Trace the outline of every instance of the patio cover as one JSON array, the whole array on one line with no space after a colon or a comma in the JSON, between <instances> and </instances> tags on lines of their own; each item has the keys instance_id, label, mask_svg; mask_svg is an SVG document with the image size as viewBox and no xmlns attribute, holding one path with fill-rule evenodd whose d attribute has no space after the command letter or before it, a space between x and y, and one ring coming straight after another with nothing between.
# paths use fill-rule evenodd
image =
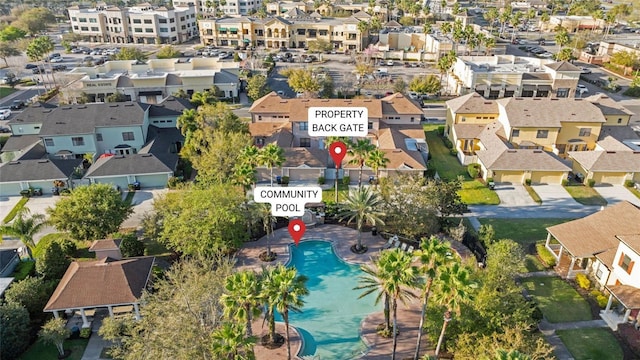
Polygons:
<instances>
[{"instance_id":1,"label":"patio cover","mask_svg":"<svg viewBox=\"0 0 640 360\"><path fill-rule=\"evenodd\" d=\"M613 285L606 287L621 304L626 308L632 310L636 309L640 309L640 289L634 287L629 285Z\"/></svg>"}]
</instances>

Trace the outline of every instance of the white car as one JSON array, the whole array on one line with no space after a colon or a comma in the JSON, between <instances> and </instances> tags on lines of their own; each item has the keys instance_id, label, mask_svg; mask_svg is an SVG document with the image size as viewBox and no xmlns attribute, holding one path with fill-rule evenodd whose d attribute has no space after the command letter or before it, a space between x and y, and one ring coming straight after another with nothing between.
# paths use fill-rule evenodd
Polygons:
<instances>
[{"instance_id":1,"label":"white car","mask_svg":"<svg viewBox=\"0 0 640 360\"><path fill-rule=\"evenodd\" d=\"M57 63L62 62L65 60L61 57L55 57L50 60L51 63Z\"/></svg>"},{"instance_id":2,"label":"white car","mask_svg":"<svg viewBox=\"0 0 640 360\"><path fill-rule=\"evenodd\" d=\"M386 66L394 66L394 61L392 60L388 60L386 64L388 65Z\"/></svg>"},{"instance_id":3,"label":"white car","mask_svg":"<svg viewBox=\"0 0 640 360\"><path fill-rule=\"evenodd\" d=\"M583 93L587 93L589 92L588 88L584 85L580 84L578 84L576 90L578 92L581 94Z\"/></svg>"},{"instance_id":4,"label":"white car","mask_svg":"<svg viewBox=\"0 0 640 360\"><path fill-rule=\"evenodd\" d=\"M0 109L0 120L4 120L8 119L11 114L11 110L9 109Z\"/></svg>"}]
</instances>

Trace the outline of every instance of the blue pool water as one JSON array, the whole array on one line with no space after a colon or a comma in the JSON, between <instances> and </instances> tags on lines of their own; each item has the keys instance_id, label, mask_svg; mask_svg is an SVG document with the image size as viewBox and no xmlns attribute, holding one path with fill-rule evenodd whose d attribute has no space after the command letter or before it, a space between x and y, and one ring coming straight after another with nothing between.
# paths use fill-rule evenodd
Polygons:
<instances>
[{"instance_id":1,"label":"blue pool water","mask_svg":"<svg viewBox=\"0 0 640 360\"><path fill-rule=\"evenodd\" d=\"M323 360L332 359L338 360L354 358L366 350L366 346L362 342L359 335L360 322L369 314L380 310L381 306L374 306L374 295L358 299L363 290L352 290L358 283L358 279L363 273L358 266L347 264L336 256L329 242L312 240L302 242L297 246L291 246L291 258L288 265L296 268L299 274L303 274L309 278L307 284L310 294L304 298L305 303L302 309L302 313L290 313L290 324L295 327L301 332L304 342L304 346L298 356L315 355Z\"/></svg>"}]
</instances>

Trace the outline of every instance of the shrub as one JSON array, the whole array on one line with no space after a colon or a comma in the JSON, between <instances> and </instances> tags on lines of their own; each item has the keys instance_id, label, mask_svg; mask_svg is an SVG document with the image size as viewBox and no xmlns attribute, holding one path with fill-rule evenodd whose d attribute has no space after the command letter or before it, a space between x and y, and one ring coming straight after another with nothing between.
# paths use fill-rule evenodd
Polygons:
<instances>
[{"instance_id":1,"label":"shrub","mask_svg":"<svg viewBox=\"0 0 640 360\"><path fill-rule=\"evenodd\" d=\"M553 254L547 249L543 243L538 243L540 244L536 244L536 249L541 260L549 267L555 266L556 260Z\"/></svg>"},{"instance_id":2,"label":"shrub","mask_svg":"<svg viewBox=\"0 0 640 360\"><path fill-rule=\"evenodd\" d=\"M467 166L467 171L471 178L474 179L478 177L480 173L480 165L478 164L471 164Z\"/></svg>"},{"instance_id":3,"label":"shrub","mask_svg":"<svg viewBox=\"0 0 640 360\"><path fill-rule=\"evenodd\" d=\"M456 156L457 154L457 150L452 148L449 150L449 151L452 156Z\"/></svg>"},{"instance_id":4,"label":"shrub","mask_svg":"<svg viewBox=\"0 0 640 360\"><path fill-rule=\"evenodd\" d=\"M561 186L566 186L568 185L568 181L567 179L563 179L561 183L563 185Z\"/></svg>"},{"instance_id":5,"label":"shrub","mask_svg":"<svg viewBox=\"0 0 640 360\"><path fill-rule=\"evenodd\" d=\"M437 169L430 168L425 171L425 177L431 179L435 178L436 170Z\"/></svg>"},{"instance_id":6,"label":"shrub","mask_svg":"<svg viewBox=\"0 0 640 360\"><path fill-rule=\"evenodd\" d=\"M437 127L437 134L442 136L443 135L444 135L445 126L443 125L441 125Z\"/></svg>"},{"instance_id":7,"label":"shrub","mask_svg":"<svg viewBox=\"0 0 640 360\"><path fill-rule=\"evenodd\" d=\"M640 87L629 87L623 94L623 95L633 97L640 97Z\"/></svg>"},{"instance_id":8,"label":"shrub","mask_svg":"<svg viewBox=\"0 0 640 360\"><path fill-rule=\"evenodd\" d=\"M283 176L281 180L282 184L287 185L285 184L289 184L290 180L289 176Z\"/></svg>"},{"instance_id":9,"label":"shrub","mask_svg":"<svg viewBox=\"0 0 640 360\"><path fill-rule=\"evenodd\" d=\"M487 184L494 182L494 179L492 178L487 178L486 183L487 181Z\"/></svg>"},{"instance_id":10,"label":"shrub","mask_svg":"<svg viewBox=\"0 0 640 360\"><path fill-rule=\"evenodd\" d=\"M532 181L529 177L529 179L525 179L525 183L527 186L531 186Z\"/></svg>"},{"instance_id":11,"label":"shrub","mask_svg":"<svg viewBox=\"0 0 640 360\"><path fill-rule=\"evenodd\" d=\"M442 140L445 146L446 147L450 149L453 148L453 144L452 143L447 137L443 137Z\"/></svg>"},{"instance_id":12,"label":"shrub","mask_svg":"<svg viewBox=\"0 0 640 360\"><path fill-rule=\"evenodd\" d=\"M589 179L587 182L587 186L589 187L593 187L595 184L595 180L593 179Z\"/></svg>"},{"instance_id":13,"label":"shrub","mask_svg":"<svg viewBox=\"0 0 640 360\"><path fill-rule=\"evenodd\" d=\"M601 295L596 296L596 300L599 306L604 309L606 306L608 302L608 297L607 297L603 294L599 294Z\"/></svg>"},{"instance_id":14,"label":"shrub","mask_svg":"<svg viewBox=\"0 0 640 360\"><path fill-rule=\"evenodd\" d=\"M318 184L320 185L324 185L325 183L325 178L324 176L320 176L318 179Z\"/></svg>"},{"instance_id":15,"label":"shrub","mask_svg":"<svg viewBox=\"0 0 640 360\"><path fill-rule=\"evenodd\" d=\"M627 187L634 187L635 183L633 180L626 180L624 184Z\"/></svg>"},{"instance_id":16,"label":"shrub","mask_svg":"<svg viewBox=\"0 0 640 360\"><path fill-rule=\"evenodd\" d=\"M585 274L580 273L576 275L576 281L579 286L584 289L587 290L589 289L591 284L589 279L588 278Z\"/></svg>"},{"instance_id":17,"label":"shrub","mask_svg":"<svg viewBox=\"0 0 640 360\"><path fill-rule=\"evenodd\" d=\"M350 183L350 177L348 176L344 176L342 180L343 185L347 185L347 187Z\"/></svg>"},{"instance_id":18,"label":"shrub","mask_svg":"<svg viewBox=\"0 0 640 360\"><path fill-rule=\"evenodd\" d=\"M120 245L120 249L121 253L124 258L140 256L144 255L145 248L143 242L138 240L135 232L130 232L122 235L122 241Z\"/></svg>"},{"instance_id":19,"label":"shrub","mask_svg":"<svg viewBox=\"0 0 640 360\"><path fill-rule=\"evenodd\" d=\"M35 262L33 261L21 261L17 266L14 271L14 272L11 277L14 277L14 281L17 282L24 279L29 276L33 274L35 269Z\"/></svg>"},{"instance_id":20,"label":"shrub","mask_svg":"<svg viewBox=\"0 0 640 360\"><path fill-rule=\"evenodd\" d=\"M86 339L90 338L92 332L91 328L82 328L80 331L80 337Z\"/></svg>"},{"instance_id":21,"label":"shrub","mask_svg":"<svg viewBox=\"0 0 640 360\"><path fill-rule=\"evenodd\" d=\"M169 178L167 185L167 186L169 189L173 189L177 187L177 186L181 181L182 180L178 177L172 176L174 177Z\"/></svg>"},{"instance_id":22,"label":"shrub","mask_svg":"<svg viewBox=\"0 0 640 360\"><path fill-rule=\"evenodd\" d=\"M59 244L62 251L65 255L69 256L73 256L77 249L77 244L73 241L69 239L56 239L58 240L54 240Z\"/></svg>"}]
</instances>

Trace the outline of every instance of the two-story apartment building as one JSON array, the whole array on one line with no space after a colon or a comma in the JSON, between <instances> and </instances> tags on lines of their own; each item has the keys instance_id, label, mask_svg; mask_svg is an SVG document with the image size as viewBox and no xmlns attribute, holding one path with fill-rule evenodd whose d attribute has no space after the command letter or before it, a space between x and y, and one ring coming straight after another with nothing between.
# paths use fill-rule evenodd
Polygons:
<instances>
[{"instance_id":1,"label":"two-story apartment building","mask_svg":"<svg viewBox=\"0 0 640 360\"><path fill-rule=\"evenodd\" d=\"M198 36L195 7L191 4L184 7L177 6L173 8L153 6L145 2L134 7L124 8L98 3L95 7L90 8L77 6L73 6L68 9L71 25L73 32L83 36L88 41L93 42L154 44L158 42L166 44L175 44L187 41Z\"/></svg>"},{"instance_id":2,"label":"two-story apartment building","mask_svg":"<svg viewBox=\"0 0 640 360\"><path fill-rule=\"evenodd\" d=\"M109 61L102 65L89 67L78 67L68 73L83 76L77 80L66 85L62 90L63 95L70 103L74 103L80 98L86 96L90 102L104 102L109 95L118 92L124 94L128 100L154 104L182 89L190 95L216 86L220 92L220 96L224 98L237 98L240 90L240 82L238 74L238 63L232 62L221 62L214 58L191 58L189 59L150 59L145 62L141 62L133 60Z\"/></svg>"},{"instance_id":3,"label":"two-story apartment building","mask_svg":"<svg viewBox=\"0 0 640 360\"><path fill-rule=\"evenodd\" d=\"M384 169L380 169L381 176L393 175L398 172L412 172L421 174L426 170L427 148L420 122L422 111L419 105L402 94L394 94L381 99L283 99L274 92L254 102L250 110L252 120L250 130L256 145L260 147L270 143L274 143L284 148L287 161L278 176L288 176L293 180L314 181L321 176L327 179L335 179L335 167L327 152L324 137L311 137L308 132L308 107L366 107L368 111L368 132L367 139L385 154L390 161ZM338 177L349 176L352 182L357 182L359 170L357 166L348 164L349 156L343 160L343 168ZM374 175L370 169L366 167L362 177L365 182ZM269 179L269 172L263 169L259 173L259 179Z\"/></svg>"},{"instance_id":4,"label":"two-story apartment building","mask_svg":"<svg viewBox=\"0 0 640 360\"><path fill-rule=\"evenodd\" d=\"M637 318L640 307L640 266L636 266L640 261L640 208L628 202L624 201L586 217L547 228L548 234L545 247L555 256L557 263L556 269L566 278L573 278L580 273L588 274L598 286L607 290L610 294L609 301L601 316L614 331L619 324ZM616 310L612 307L613 298L621 305Z\"/></svg>"},{"instance_id":5,"label":"two-story apartment building","mask_svg":"<svg viewBox=\"0 0 640 360\"><path fill-rule=\"evenodd\" d=\"M271 48L285 47L290 48L306 48L311 41L324 40L333 45L333 48L338 49L361 51L368 45L368 31L362 32L358 29L359 19L355 17L343 18L322 18L310 16L299 12L295 14L279 17L269 17L262 19L250 17L230 17L218 19L203 19L198 21L202 45L227 46L241 46L245 45L264 46Z\"/></svg>"},{"instance_id":6,"label":"two-story apartment building","mask_svg":"<svg viewBox=\"0 0 640 360\"><path fill-rule=\"evenodd\" d=\"M41 185L43 181L50 185L42 189L46 194L51 190L52 180L62 180L71 186L70 176L73 172L76 180L84 175L84 182L109 183L123 187L138 181L145 187L164 187L177 166L178 154L183 142L183 137L177 127L177 118L185 110L193 107L187 100L170 97L155 105L136 102L86 104L82 105L64 105L56 107L47 107L39 105L30 106L8 123L14 133L9 140L14 140L17 145L23 137L28 140L23 142L27 148L38 147L39 151L18 151L12 160L0 167L0 195L15 195L35 184ZM84 171L77 172L75 168L86 158L94 160L89 169L85 163ZM34 173L34 169L42 169L41 174ZM67 158L75 161L64 162Z\"/></svg>"},{"instance_id":7,"label":"two-story apartment building","mask_svg":"<svg viewBox=\"0 0 640 360\"><path fill-rule=\"evenodd\" d=\"M459 56L447 77L447 83L454 93L462 95L475 92L487 98L492 99L511 97L556 97L561 98L574 97L580 75L581 69L566 61L556 62L552 60L527 57L520 57L513 55L496 55L492 56Z\"/></svg>"},{"instance_id":8,"label":"two-story apartment building","mask_svg":"<svg viewBox=\"0 0 640 360\"><path fill-rule=\"evenodd\" d=\"M572 169L562 162L560 158L581 159L581 155L598 150L598 143L603 141L603 146L622 148L633 154L630 140L619 141L614 138L633 132L619 131L627 128L631 113L608 97L598 96L583 99L575 98L532 98L514 97L491 100L474 93L448 101L445 134L453 143L461 163L466 164L477 163L481 165L483 178L501 182L522 183L528 179L535 183L560 183ZM618 164L625 167L624 179L635 179L640 169L633 161ZM593 177L600 182L610 183L611 178ZM532 161L533 153L538 160Z\"/></svg>"}]
</instances>

